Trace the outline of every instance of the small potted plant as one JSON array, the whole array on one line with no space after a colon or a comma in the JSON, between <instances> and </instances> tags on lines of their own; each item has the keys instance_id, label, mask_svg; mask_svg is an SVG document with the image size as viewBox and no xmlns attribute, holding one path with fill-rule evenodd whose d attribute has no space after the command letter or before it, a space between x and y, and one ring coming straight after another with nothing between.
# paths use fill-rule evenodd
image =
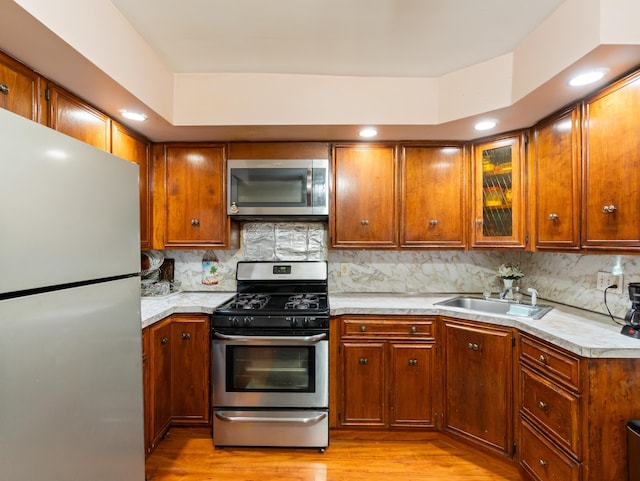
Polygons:
<instances>
[{"instance_id":1,"label":"small potted plant","mask_svg":"<svg viewBox=\"0 0 640 481\"><path fill-rule=\"evenodd\" d=\"M504 263L499 266L497 270L497 276L503 280L505 290L507 291L505 298L513 298L513 293L512 289L514 280L521 279L519 278L524 277L524 273L520 269L519 265L508 263Z\"/></svg>"}]
</instances>

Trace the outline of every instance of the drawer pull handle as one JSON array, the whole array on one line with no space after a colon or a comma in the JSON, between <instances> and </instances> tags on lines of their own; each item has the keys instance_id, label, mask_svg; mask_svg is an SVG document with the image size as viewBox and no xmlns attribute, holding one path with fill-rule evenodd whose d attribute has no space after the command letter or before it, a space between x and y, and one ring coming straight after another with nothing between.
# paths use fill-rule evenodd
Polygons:
<instances>
[{"instance_id":1,"label":"drawer pull handle","mask_svg":"<svg viewBox=\"0 0 640 481\"><path fill-rule=\"evenodd\" d=\"M548 361L547 360L545 356L541 354L538 359L539 359L540 362L546 365Z\"/></svg>"},{"instance_id":2,"label":"drawer pull handle","mask_svg":"<svg viewBox=\"0 0 640 481\"><path fill-rule=\"evenodd\" d=\"M191 338L191 334L187 332L183 332L181 335L181 339L186 340L192 339Z\"/></svg>"},{"instance_id":3,"label":"drawer pull handle","mask_svg":"<svg viewBox=\"0 0 640 481\"><path fill-rule=\"evenodd\" d=\"M559 218L558 214L554 213L552 213L548 215L548 219L554 221L559 219Z\"/></svg>"},{"instance_id":4,"label":"drawer pull handle","mask_svg":"<svg viewBox=\"0 0 640 481\"><path fill-rule=\"evenodd\" d=\"M603 213L613 213L617 210L616 206L612 204L613 205L604 205L602 209Z\"/></svg>"},{"instance_id":5,"label":"drawer pull handle","mask_svg":"<svg viewBox=\"0 0 640 481\"><path fill-rule=\"evenodd\" d=\"M538 407L543 410L546 410L548 406L547 404L542 401L541 400L538 404Z\"/></svg>"},{"instance_id":6,"label":"drawer pull handle","mask_svg":"<svg viewBox=\"0 0 640 481\"><path fill-rule=\"evenodd\" d=\"M361 225L369 225L369 220L365 219L363 219L360 221Z\"/></svg>"},{"instance_id":7,"label":"drawer pull handle","mask_svg":"<svg viewBox=\"0 0 640 481\"><path fill-rule=\"evenodd\" d=\"M359 360L359 364L362 365L368 365L368 358L360 358Z\"/></svg>"},{"instance_id":8,"label":"drawer pull handle","mask_svg":"<svg viewBox=\"0 0 640 481\"><path fill-rule=\"evenodd\" d=\"M3 84L0 84L0 93L7 95L9 94L10 90L10 89L7 85Z\"/></svg>"},{"instance_id":9,"label":"drawer pull handle","mask_svg":"<svg viewBox=\"0 0 640 481\"><path fill-rule=\"evenodd\" d=\"M408 364L410 366L417 366L418 364L418 360L416 359L409 359Z\"/></svg>"},{"instance_id":10,"label":"drawer pull handle","mask_svg":"<svg viewBox=\"0 0 640 481\"><path fill-rule=\"evenodd\" d=\"M365 325L361 325L360 327L360 331L362 332L366 332L367 331L367 327Z\"/></svg>"},{"instance_id":11,"label":"drawer pull handle","mask_svg":"<svg viewBox=\"0 0 640 481\"><path fill-rule=\"evenodd\" d=\"M197 219L191 219L191 225L195 226L199 226L200 224L199 220Z\"/></svg>"},{"instance_id":12,"label":"drawer pull handle","mask_svg":"<svg viewBox=\"0 0 640 481\"><path fill-rule=\"evenodd\" d=\"M163 337L161 340L161 344L166 344L168 343L168 339L167 337Z\"/></svg>"},{"instance_id":13,"label":"drawer pull handle","mask_svg":"<svg viewBox=\"0 0 640 481\"><path fill-rule=\"evenodd\" d=\"M474 343L469 343L468 345L468 349L475 351L477 351L481 348L480 347L478 344Z\"/></svg>"},{"instance_id":14,"label":"drawer pull handle","mask_svg":"<svg viewBox=\"0 0 640 481\"><path fill-rule=\"evenodd\" d=\"M438 225L439 221L436 219L431 219L429 222L430 225L433 226L434 226Z\"/></svg>"},{"instance_id":15,"label":"drawer pull handle","mask_svg":"<svg viewBox=\"0 0 640 481\"><path fill-rule=\"evenodd\" d=\"M416 326L411 326L410 330L412 334L418 333L417 332L418 330Z\"/></svg>"},{"instance_id":16,"label":"drawer pull handle","mask_svg":"<svg viewBox=\"0 0 640 481\"><path fill-rule=\"evenodd\" d=\"M545 460L541 459L539 459L538 463L541 467L545 468L547 466L547 462Z\"/></svg>"}]
</instances>

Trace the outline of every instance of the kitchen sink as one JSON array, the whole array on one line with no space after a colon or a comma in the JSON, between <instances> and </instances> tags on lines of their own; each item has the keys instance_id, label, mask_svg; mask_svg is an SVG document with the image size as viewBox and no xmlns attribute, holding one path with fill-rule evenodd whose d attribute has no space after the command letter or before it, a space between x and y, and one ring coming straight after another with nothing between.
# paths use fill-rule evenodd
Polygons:
<instances>
[{"instance_id":1,"label":"kitchen sink","mask_svg":"<svg viewBox=\"0 0 640 481\"><path fill-rule=\"evenodd\" d=\"M492 314L512 315L537 319L541 318L554 308L552 306L540 305L533 306L526 304L517 303L504 300L475 298L473 297L462 296L435 303L435 305L439 305L464 309L472 311L477 311Z\"/></svg>"}]
</instances>

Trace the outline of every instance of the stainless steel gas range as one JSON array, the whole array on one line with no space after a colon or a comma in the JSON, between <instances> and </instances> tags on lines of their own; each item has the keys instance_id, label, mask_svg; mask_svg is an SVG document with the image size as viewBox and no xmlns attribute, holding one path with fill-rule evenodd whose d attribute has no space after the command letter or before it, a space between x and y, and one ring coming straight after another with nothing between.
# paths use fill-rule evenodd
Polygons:
<instances>
[{"instance_id":1,"label":"stainless steel gas range","mask_svg":"<svg viewBox=\"0 0 640 481\"><path fill-rule=\"evenodd\" d=\"M216 447L237 446L312 447L323 451L328 445L329 365L329 311L326 261L286 261L282 262L239 262L237 268L237 295L214 311L212 333L212 359L213 439Z\"/></svg>"}]
</instances>

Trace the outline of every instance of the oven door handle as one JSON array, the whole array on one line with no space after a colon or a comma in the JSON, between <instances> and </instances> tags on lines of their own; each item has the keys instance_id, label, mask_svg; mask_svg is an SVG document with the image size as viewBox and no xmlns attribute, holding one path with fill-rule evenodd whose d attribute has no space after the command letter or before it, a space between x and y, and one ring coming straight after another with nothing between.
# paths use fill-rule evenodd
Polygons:
<instances>
[{"instance_id":1,"label":"oven door handle","mask_svg":"<svg viewBox=\"0 0 640 481\"><path fill-rule=\"evenodd\" d=\"M327 339L327 334L323 333L311 336L305 336L301 337L295 336L239 336L222 334L218 332L214 332L214 337L221 340L240 341L249 343L254 340L257 341L276 341L280 342L284 341L297 342L307 342L312 343Z\"/></svg>"},{"instance_id":2,"label":"oven door handle","mask_svg":"<svg viewBox=\"0 0 640 481\"><path fill-rule=\"evenodd\" d=\"M323 412L318 415L310 417L290 417L246 416L228 416L220 412L215 412L215 416L219 419L226 422L270 422L279 423L283 422L288 423L292 423L307 424L316 423L327 417L327 413Z\"/></svg>"}]
</instances>

